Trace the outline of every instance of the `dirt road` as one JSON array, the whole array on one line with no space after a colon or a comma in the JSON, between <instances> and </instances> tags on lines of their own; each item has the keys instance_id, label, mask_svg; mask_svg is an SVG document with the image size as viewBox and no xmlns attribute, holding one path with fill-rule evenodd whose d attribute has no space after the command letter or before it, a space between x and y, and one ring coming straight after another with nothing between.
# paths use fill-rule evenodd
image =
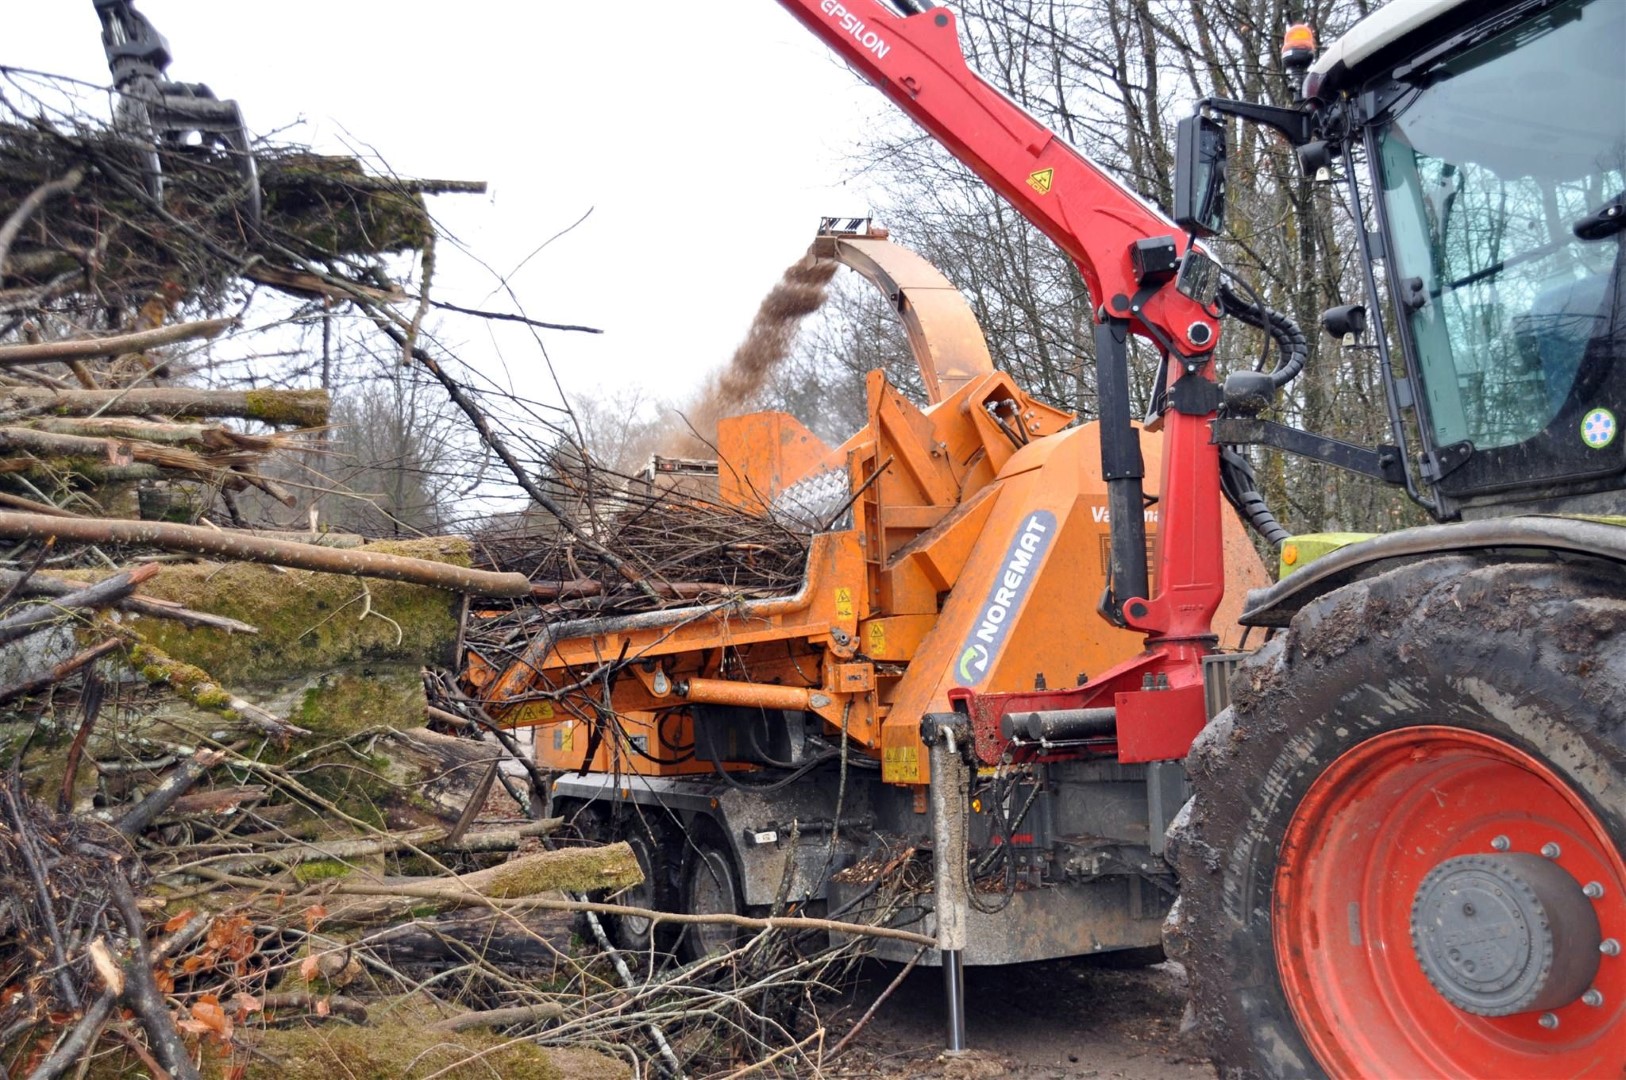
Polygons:
<instances>
[{"instance_id":1,"label":"dirt road","mask_svg":"<svg viewBox=\"0 0 1626 1080\"><path fill-rule=\"evenodd\" d=\"M968 1054L954 1058L943 1057L943 991L940 970L917 969L905 980L829 1074L837 1077L936 1078L943 1080L1113 1078L1120 1080L1213 1080L1215 1073L1190 1040L1178 1034L1185 997L1185 976L1178 964L1114 971L1081 959L967 971ZM893 977L897 969L875 964L855 998L866 1005Z\"/></svg>"}]
</instances>

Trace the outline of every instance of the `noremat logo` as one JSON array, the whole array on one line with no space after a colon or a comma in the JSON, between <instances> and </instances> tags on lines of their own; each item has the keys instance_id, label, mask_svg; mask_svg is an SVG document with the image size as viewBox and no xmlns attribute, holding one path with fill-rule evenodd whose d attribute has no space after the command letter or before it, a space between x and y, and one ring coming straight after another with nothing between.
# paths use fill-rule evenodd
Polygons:
<instances>
[{"instance_id":1,"label":"noremat logo","mask_svg":"<svg viewBox=\"0 0 1626 1080\"><path fill-rule=\"evenodd\" d=\"M890 51L891 47L879 34L868 28L861 19L836 0L823 0L820 6L823 13L827 14L866 49L875 54L877 58L884 58Z\"/></svg>"},{"instance_id":2,"label":"noremat logo","mask_svg":"<svg viewBox=\"0 0 1626 1080\"><path fill-rule=\"evenodd\" d=\"M1031 586L1034 572L1043 559L1056 527L1055 515L1048 511L1038 511L1031 514L1010 544L1003 561L1003 570L993 583L977 623L968 634L956 662L955 675L958 685L969 688L978 684L987 674L1008 636L1013 615L1020 607Z\"/></svg>"}]
</instances>

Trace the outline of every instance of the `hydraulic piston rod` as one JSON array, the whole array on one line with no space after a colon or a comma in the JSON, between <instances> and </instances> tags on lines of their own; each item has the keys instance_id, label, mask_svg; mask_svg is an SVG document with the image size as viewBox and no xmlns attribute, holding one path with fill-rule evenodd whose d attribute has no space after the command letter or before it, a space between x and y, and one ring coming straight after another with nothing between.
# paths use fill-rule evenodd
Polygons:
<instances>
[{"instance_id":1,"label":"hydraulic piston rod","mask_svg":"<svg viewBox=\"0 0 1626 1080\"><path fill-rule=\"evenodd\" d=\"M1116 732L1116 709L1108 707L1052 710L1008 713L1001 718L1001 733L1007 739L1019 739L1038 742L1059 742L1089 738L1112 737Z\"/></svg>"}]
</instances>

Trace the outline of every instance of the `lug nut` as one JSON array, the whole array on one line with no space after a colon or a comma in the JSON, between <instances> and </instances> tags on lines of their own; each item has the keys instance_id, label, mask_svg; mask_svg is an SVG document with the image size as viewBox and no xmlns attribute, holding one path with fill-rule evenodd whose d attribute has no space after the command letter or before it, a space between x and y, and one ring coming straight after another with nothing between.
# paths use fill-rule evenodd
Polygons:
<instances>
[{"instance_id":1,"label":"lug nut","mask_svg":"<svg viewBox=\"0 0 1626 1080\"><path fill-rule=\"evenodd\" d=\"M1600 944L1599 949L1602 954L1606 956L1613 957L1619 956L1621 952L1621 946L1618 940L1613 938L1609 938L1603 940Z\"/></svg>"},{"instance_id":2,"label":"lug nut","mask_svg":"<svg viewBox=\"0 0 1626 1080\"><path fill-rule=\"evenodd\" d=\"M1582 995L1580 1000L1587 1006L1598 1007L1602 1005L1604 1001L1604 997L1601 991L1593 988L1588 990Z\"/></svg>"},{"instance_id":3,"label":"lug nut","mask_svg":"<svg viewBox=\"0 0 1626 1080\"><path fill-rule=\"evenodd\" d=\"M1543 845L1540 850L1540 854L1549 859L1555 859L1559 857L1561 853L1561 847L1555 842L1548 842Z\"/></svg>"},{"instance_id":4,"label":"lug nut","mask_svg":"<svg viewBox=\"0 0 1626 1080\"><path fill-rule=\"evenodd\" d=\"M1491 846L1495 851L1504 852L1510 849L1511 844L1509 838L1504 835L1497 835L1491 842Z\"/></svg>"},{"instance_id":5,"label":"lug nut","mask_svg":"<svg viewBox=\"0 0 1626 1080\"><path fill-rule=\"evenodd\" d=\"M1559 1024L1559 1019L1554 1013L1548 1012L1542 1014L1537 1022L1543 1029L1552 1030L1558 1028Z\"/></svg>"},{"instance_id":6,"label":"lug nut","mask_svg":"<svg viewBox=\"0 0 1626 1080\"><path fill-rule=\"evenodd\" d=\"M1598 899L1604 895L1605 889L1601 883L1595 881L1587 883L1583 888L1583 892L1589 899Z\"/></svg>"}]
</instances>

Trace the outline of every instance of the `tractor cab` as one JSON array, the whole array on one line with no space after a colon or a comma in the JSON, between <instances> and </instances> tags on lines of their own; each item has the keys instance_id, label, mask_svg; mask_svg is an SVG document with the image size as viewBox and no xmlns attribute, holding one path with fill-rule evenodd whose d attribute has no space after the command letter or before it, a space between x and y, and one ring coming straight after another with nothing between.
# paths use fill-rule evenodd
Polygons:
<instances>
[{"instance_id":1,"label":"tractor cab","mask_svg":"<svg viewBox=\"0 0 1626 1080\"><path fill-rule=\"evenodd\" d=\"M1524 0L1496 5L1469 0L1396 0L1357 25L1312 63L1307 49L1301 104L1291 109L1223 101L1204 102L1202 112L1235 115L1275 127L1290 138L1308 172L1329 179L1339 158L1349 197L1375 231L1359 230L1375 344L1383 358L1391 425L1405 469L1390 472L1440 519L1529 511L1619 512L1626 472L1626 257L1626 5L1614 0ZM1193 140L1193 159L1180 162L1180 182L1199 205L1223 167L1223 147L1199 161L1203 141Z\"/></svg>"}]
</instances>

